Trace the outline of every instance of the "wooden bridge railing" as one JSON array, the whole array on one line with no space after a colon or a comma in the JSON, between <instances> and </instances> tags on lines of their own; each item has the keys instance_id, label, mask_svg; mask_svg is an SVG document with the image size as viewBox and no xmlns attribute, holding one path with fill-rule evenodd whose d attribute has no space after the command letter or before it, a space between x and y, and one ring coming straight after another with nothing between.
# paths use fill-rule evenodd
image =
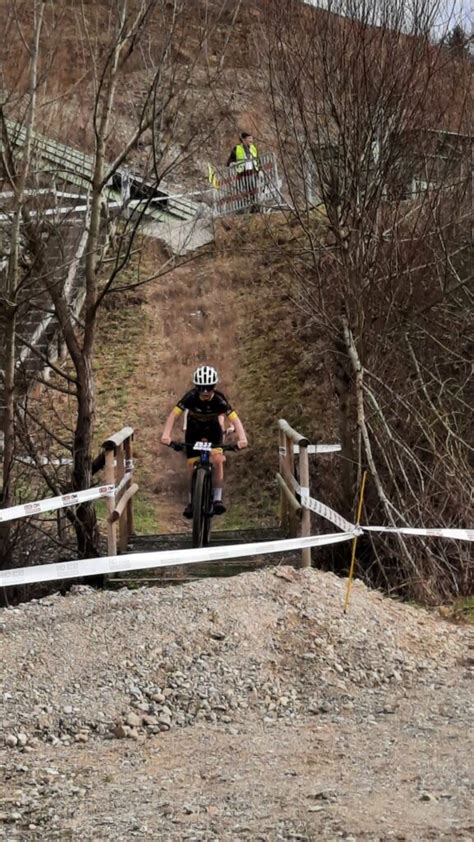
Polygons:
<instances>
[{"instance_id":1,"label":"wooden bridge railing","mask_svg":"<svg viewBox=\"0 0 474 842\"><path fill-rule=\"evenodd\" d=\"M296 537L299 531L302 537L310 535L310 511L302 507L296 495L305 494L309 496L309 464L307 448L309 444L309 440L292 428L284 419L280 419L278 423L279 431L279 472L277 476L277 481L280 488L280 517L281 525L291 537ZM302 553L302 567L311 567L311 548L303 548ZM294 445L298 445L299 449L298 461L299 473L299 481L296 475L296 469Z\"/></svg>"},{"instance_id":2,"label":"wooden bridge railing","mask_svg":"<svg viewBox=\"0 0 474 842\"><path fill-rule=\"evenodd\" d=\"M120 552L127 552L129 537L134 533L133 504L133 498L138 490L138 485L133 480L133 442L134 430L130 427L126 427L109 437L102 445L103 452L96 461L96 468L105 467L104 478L106 483L115 485L115 495L107 498L108 517L107 522L108 529L107 540L109 555L117 555L117 522L118 524L118 548Z\"/></svg>"}]
</instances>

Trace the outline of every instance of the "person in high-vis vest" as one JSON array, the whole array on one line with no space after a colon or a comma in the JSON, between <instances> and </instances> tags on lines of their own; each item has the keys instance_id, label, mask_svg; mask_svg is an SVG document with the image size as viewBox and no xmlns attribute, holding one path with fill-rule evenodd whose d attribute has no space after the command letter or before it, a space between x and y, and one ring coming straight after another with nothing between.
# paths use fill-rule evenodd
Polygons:
<instances>
[{"instance_id":1,"label":"person in high-vis vest","mask_svg":"<svg viewBox=\"0 0 474 842\"><path fill-rule=\"evenodd\" d=\"M227 164L236 175L238 188L239 193L247 200L251 201L251 212L258 211L258 178L260 170L260 166L257 147L254 142L253 136L247 132L240 133L240 142L232 150L228 159Z\"/></svg>"},{"instance_id":2,"label":"person in high-vis vest","mask_svg":"<svg viewBox=\"0 0 474 842\"><path fill-rule=\"evenodd\" d=\"M240 136L240 143L234 146L227 162L227 167L232 166L238 173L247 172L258 172L260 168L258 158L258 151L252 135L247 132L242 132Z\"/></svg>"}]
</instances>

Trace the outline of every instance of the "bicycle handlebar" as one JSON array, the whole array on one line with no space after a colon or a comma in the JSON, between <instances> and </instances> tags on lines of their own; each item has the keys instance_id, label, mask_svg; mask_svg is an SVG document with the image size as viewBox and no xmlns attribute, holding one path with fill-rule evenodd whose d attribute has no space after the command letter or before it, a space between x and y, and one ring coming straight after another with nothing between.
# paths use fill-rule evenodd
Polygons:
<instances>
[{"instance_id":1,"label":"bicycle handlebar","mask_svg":"<svg viewBox=\"0 0 474 842\"><path fill-rule=\"evenodd\" d=\"M225 451L238 451L241 449L235 444L224 444L220 445L216 445L213 449L219 449ZM185 442L180 442L170 441L169 447L177 451L184 451L187 446L193 446L191 445L187 445Z\"/></svg>"}]
</instances>

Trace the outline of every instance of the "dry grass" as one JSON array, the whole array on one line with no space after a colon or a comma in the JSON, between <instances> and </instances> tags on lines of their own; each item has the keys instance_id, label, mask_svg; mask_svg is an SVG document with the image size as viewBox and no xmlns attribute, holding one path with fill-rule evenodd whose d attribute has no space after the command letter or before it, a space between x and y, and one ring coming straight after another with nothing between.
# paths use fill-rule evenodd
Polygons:
<instances>
[{"instance_id":1,"label":"dry grass","mask_svg":"<svg viewBox=\"0 0 474 842\"><path fill-rule=\"evenodd\" d=\"M262 217L241 217L219 228L215 254L202 256L137 290L110 297L100 313L97 330L95 370L97 383L96 445L126 424L135 428L136 479L140 487L139 495L147 509L147 531L151 531L154 511L157 531L182 531L181 510L188 486L183 458L160 445L161 432L167 416L177 399L190 387L192 370L205 361L218 367L222 389L241 416L251 443L248 452L229 458L227 465L226 499L230 506L229 514L219 521L219 528L276 522L277 492L273 481L277 466L276 418L283 417L310 437L334 438L334 415L327 383L319 365L301 345L299 319L290 302L277 239L291 235L277 215L271 221ZM45 392L41 399L43 410L56 430L70 440L76 401ZM156 270L163 256L158 242L145 239L139 266L130 266L126 276L132 281ZM176 439L181 435L178 421L175 427Z\"/></svg>"}]
</instances>

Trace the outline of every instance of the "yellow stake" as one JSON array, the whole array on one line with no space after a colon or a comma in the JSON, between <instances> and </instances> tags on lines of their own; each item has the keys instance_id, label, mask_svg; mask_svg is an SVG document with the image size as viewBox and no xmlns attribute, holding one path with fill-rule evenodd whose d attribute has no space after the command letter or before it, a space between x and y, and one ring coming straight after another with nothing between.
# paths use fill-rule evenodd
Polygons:
<instances>
[{"instance_id":1,"label":"yellow stake","mask_svg":"<svg viewBox=\"0 0 474 842\"><path fill-rule=\"evenodd\" d=\"M357 535L352 539L352 548L351 563L347 588L344 606L344 613L346 613L349 602L350 593L355 566L356 556ZM356 523L359 527L361 517L364 493L367 471L364 471L361 482L358 505Z\"/></svg>"}]
</instances>

